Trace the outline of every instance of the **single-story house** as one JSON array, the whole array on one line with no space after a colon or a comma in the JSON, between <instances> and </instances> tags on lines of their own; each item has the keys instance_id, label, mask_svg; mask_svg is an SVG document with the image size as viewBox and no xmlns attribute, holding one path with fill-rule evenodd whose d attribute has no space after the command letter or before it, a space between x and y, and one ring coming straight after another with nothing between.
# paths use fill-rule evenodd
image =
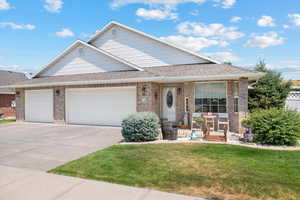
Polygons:
<instances>
[{"instance_id":1,"label":"single-story house","mask_svg":"<svg viewBox=\"0 0 300 200\"><path fill-rule=\"evenodd\" d=\"M240 120L248 114L248 83L261 77L262 73L221 63L217 61L163 41L152 36L116 22L111 22L98 32L88 41L76 41L46 66L34 75L32 79L14 84L9 87L16 89L17 121L46 122L76 124L105 125L120 126L123 118L132 113L147 111L155 112L161 118L178 123L182 121L187 112L190 124L193 113L228 113L230 121L230 130L238 132L241 128Z\"/></svg>"},{"instance_id":2,"label":"single-story house","mask_svg":"<svg viewBox=\"0 0 300 200\"><path fill-rule=\"evenodd\" d=\"M15 94L14 90L7 88L0 88L0 118L13 117L15 116ZM9 85L18 82L22 81L27 80L27 77L22 73L8 71L0 70L0 86Z\"/></svg>"},{"instance_id":3,"label":"single-story house","mask_svg":"<svg viewBox=\"0 0 300 200\"><path fill-rule=\"evenodd\" d=\"M286 101L286 107L290 109L295 110L299 112L300 112L300 83L299 79L298 81L294 80L296 81L292 81L293 84L291 88L291 91Z\"/></svg>"}]
</instances>

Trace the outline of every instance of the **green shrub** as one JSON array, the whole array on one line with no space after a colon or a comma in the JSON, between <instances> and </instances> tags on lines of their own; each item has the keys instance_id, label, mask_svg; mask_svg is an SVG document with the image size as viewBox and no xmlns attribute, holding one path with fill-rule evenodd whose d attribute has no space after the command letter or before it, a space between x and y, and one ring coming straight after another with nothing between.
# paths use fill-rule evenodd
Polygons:
<instances>
[{"instance_id":1,"label":"green shrub","mask_svg":"<svg viewBox=\"0 0 300 200\"><path fill-rule=\"evenodd\" d=\"M251 114L249 118L243 121L247 125L252 128L252 132L254 133L254 142L256 143L274 145L296 145L297 139L300 135L300 114L295 111L283 109L272 108L267 110L256 110Z\"/></svg>"},{"instance_id":2,"label":"green shrub","mask_svg":"<svg viewBox=\"0 0 300 200\"><path fill-rule=\"evenodd\" d=\"M134 142L153 141L159 135L160 123L158 116L154 113L148 112L144 112L142 113L138 113L130 115L130 116L123 120L122 125L122 134L126 142Z\"/></svg>"}]
</instances>

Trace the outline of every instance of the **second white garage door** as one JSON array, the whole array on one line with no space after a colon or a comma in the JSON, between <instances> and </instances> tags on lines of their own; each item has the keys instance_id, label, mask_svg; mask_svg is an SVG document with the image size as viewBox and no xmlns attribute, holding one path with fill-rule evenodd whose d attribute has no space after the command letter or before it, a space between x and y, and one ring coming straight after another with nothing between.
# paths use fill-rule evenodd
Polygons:
<instances>
[{"instance_id":1,"label":"second white garage door","mask_svg":"<svg viewBox=\"0 0 300 200\"><path fill-rule=\"evenodd\" d=\"M42 90L26 90L25 93L25 120L31 122L53 122L53 90L51 89L46 89Z\"/></svg>"},{"instance_id":2,"label":"second white garage door","mask_svg":"<svg viewBox=\"0 0 300 200\"><path fill-rule=\"evenodd\" d=\"M129 115L136 112L136 87L107 87L103 88L84 88L66 89L66 119L67 123L76 124L105 125L120 126L123 119Z\"/></svg>"}]
</instances>

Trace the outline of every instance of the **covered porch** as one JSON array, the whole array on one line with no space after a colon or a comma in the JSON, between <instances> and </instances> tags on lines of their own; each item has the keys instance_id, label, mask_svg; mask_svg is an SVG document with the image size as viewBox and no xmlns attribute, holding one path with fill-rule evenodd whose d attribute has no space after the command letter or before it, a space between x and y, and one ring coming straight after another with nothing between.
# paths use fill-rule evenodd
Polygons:
<instances>
[{"instance_id":1,"label":"covered porch","mask_svg":"<svg viewBox=\"0 0 300 200\"><path fill-rule=\"evenodd\" d=\"M237 80L209 81L190 82L169 84L160 84L161 103L160 106L160 116L163 121L172 122L174 128L176 128L178 132L178 139L192 139L190 138L212 141L220 141L225 142L232 138L236 139L238 137L244 132L240 121L247 116L248 110L248 78L242 78ZM198 124L199 118L202 123Z\"/></svg>"}]
</instances>

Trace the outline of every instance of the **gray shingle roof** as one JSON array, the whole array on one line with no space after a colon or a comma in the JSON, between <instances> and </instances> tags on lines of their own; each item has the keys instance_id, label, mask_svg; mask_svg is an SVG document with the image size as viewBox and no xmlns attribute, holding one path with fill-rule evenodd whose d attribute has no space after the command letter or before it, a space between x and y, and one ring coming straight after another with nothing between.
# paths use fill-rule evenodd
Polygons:
<instances>
[{"instance_id":1,"label":"gray shingle roof","mask_svg":"<svg viewBox=\"0 0 300 200\"><path fill-rule=\"evenodd\" d=\"M248 76L259 77L261 73L254 71L234 66L223 64L190 64L188 65L178 65L172 66L154 67L144 68L144 71L132 71L110 72L92 73L73 75L57 76L36 78L20 82L14 83L15 87L20 87L23 85L27 87L40 85L45 86L49 85L50 86L62 84L65 85L78 82L78 84L93 84L97 81L114 81L114 83L123 82L123 80L129 80L126 82L137 82L137 79L141 81L146 80L161 80L164 78L169 78L192 77L199 78L199 80L205 79L205 77L214 76L226 77L235 76L242 76L240 77Z\"/></svg>"},{"instance_id":2,"label":"gray shingle roof","mask_svg":"<svg viewBox=\"0 0 300 200\"><path fill-rule=\"evenodd\" d=\"M220 75L247 74L251 73L258 74L260 73L255 71L243 68L225 64L191 64L187 65L179 65L171 66L153 67L145 69L146 70L153 73L158 74L161 76L173 77L188 76L201 76Z\"/></svg>"},{"instance_id":3,"label":"gray shingle roof","mask_svg":"<svg viewBox=\"0 0 300 200\"><path fill-rule=\"evenodd\" d=\"M28 80L28 79L25 74L17 72L13 72L9 71L0 70L0 86L9 85L26 80ZM12 92L12 90L4 88L0 88L0 94L3 93Z\"/></svg>"}]
</instances>

